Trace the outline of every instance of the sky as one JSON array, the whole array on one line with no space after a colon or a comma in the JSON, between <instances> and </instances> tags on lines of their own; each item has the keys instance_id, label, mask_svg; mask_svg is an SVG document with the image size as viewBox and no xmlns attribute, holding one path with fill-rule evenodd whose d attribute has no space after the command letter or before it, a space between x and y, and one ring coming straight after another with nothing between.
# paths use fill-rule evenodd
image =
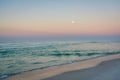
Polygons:
<instances>
[{"instance_id":1,"label":"sky","mask_svg":"<svg viewBox=\"0 0 120 80\"><path fill-rule=\"evenodd\" d=\"M113 36L120 35L120 0L0 0L0 36L6 36L10 37L17 36L65 36L63 35L70 36Z\"/></svg>"}]
</instances>

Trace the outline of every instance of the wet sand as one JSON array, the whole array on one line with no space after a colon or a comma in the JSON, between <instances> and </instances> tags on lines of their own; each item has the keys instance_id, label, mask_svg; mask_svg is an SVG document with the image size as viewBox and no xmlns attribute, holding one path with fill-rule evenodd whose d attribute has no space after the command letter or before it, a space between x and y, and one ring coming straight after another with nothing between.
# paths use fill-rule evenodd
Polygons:
<instances>
[{"instance_id":1,"label":"wet sand","mask_svg":"<svg viewBox=\"0 0 120 80\"><path fill-rule=\"evenodd\" d=\"M77 62L70 64L58 66L51 67L46 69L41 70L43 71L38 70L30 71L15 75L10 77L4 80L120 80L120 78L118 74L120 74L120 54L116 55L114 55L102 57L97 58L89 60L78 62Z\"/></svg>"},{"instance_id":2,"label":"wet sand","mask_svg":"<svg viewBox=\"0 0 120 80\"><path fill-rule=\"evenodd\" d=\"M79 70L67 72L64 73L50 78L44 79L42 80L120 80L120 59L114 59L116 60L107 61L103 62L96 66L91 68Z\"/></svg>"}]
</instances>

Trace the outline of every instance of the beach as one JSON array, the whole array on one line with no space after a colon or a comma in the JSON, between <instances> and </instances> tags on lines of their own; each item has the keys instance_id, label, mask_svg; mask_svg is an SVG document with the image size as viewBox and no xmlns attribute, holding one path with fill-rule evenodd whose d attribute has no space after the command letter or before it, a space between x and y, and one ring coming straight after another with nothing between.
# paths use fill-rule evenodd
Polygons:
<instances>
[{"instance_id":1,"label":"beach","mask_svg":"<svg viewBox=\"0 0 120 80\"><path fill-rule=\"evenodd\" d=\"M116 60L112 60L103 62L96 66L91 68L80 70L72 71L63 73L59 75L55 76L45 79L42 80L120 80L120 75L119 77L120 71L119 67L120 69L120 59L114 59Z\"/></svg>"},{"instance_id":2,"label":"beach","mask_svg":"<svg viewBox=\"0 0 120 80\"><path fill-rule=\"evenodd\" d=\"M11 77L4 79L7 80L119 80L120 78L119 76L120 72L119 67L120 69L120 54L116 54L118 55L113 55L101 57L88 60L77 62L69 64L57 66L47 68L42 70L43 71L36 70L25 72L11 76Z\"/></svg>"},{"instance_id":3,"label":"beach","mask_svg":"<svg viewBox=\"0 0 120 80\"><path fill-rule=\"evenodd\" d=\"M120 34L120 0L0 0L0 40L0 80L120 80Z\"/></svg>"}]
</instances>

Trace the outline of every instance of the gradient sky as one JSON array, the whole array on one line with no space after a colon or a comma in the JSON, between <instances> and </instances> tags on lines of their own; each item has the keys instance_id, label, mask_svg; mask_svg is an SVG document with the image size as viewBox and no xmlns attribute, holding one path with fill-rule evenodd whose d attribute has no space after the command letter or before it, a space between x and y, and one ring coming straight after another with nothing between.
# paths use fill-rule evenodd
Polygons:
<instances>
[{"instance_id":1,"label":"gradient sky","mask_svg":"<svg viewBox=\"0 0 120 80\"><path fill-rule=\"evenodd\" d=\"M65 35L90 35L120 35L120 0L0 0L0 36L43 36L56 35L54 36Z\"/></svg>"}]
</instances>

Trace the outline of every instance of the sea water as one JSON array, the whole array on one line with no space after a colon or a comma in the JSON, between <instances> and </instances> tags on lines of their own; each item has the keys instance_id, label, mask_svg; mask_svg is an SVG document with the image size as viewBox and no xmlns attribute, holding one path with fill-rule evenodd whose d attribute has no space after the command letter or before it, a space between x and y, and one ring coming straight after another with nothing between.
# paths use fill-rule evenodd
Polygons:
<instances>
[{"instance_id":1,"label":"sea water","mask_svg":"<svg viewBox=\"0 0 120 80\"><path fill-rule=\"evenodd\" d=\"M79 41L1 41L0 44L0 78L5 78L9 76L17 73L21 73L21 72L33 70L38 69L43 70L41 69L46 68L52 66L64 64L71 63L78 61L89 59L97 57L109 55L118 54L120 53L120 42L113 41L109 42L101 41L96 42L95 40L94 42L88 41L81 41L77 40Z\"/></svg>"}]
</instances>

